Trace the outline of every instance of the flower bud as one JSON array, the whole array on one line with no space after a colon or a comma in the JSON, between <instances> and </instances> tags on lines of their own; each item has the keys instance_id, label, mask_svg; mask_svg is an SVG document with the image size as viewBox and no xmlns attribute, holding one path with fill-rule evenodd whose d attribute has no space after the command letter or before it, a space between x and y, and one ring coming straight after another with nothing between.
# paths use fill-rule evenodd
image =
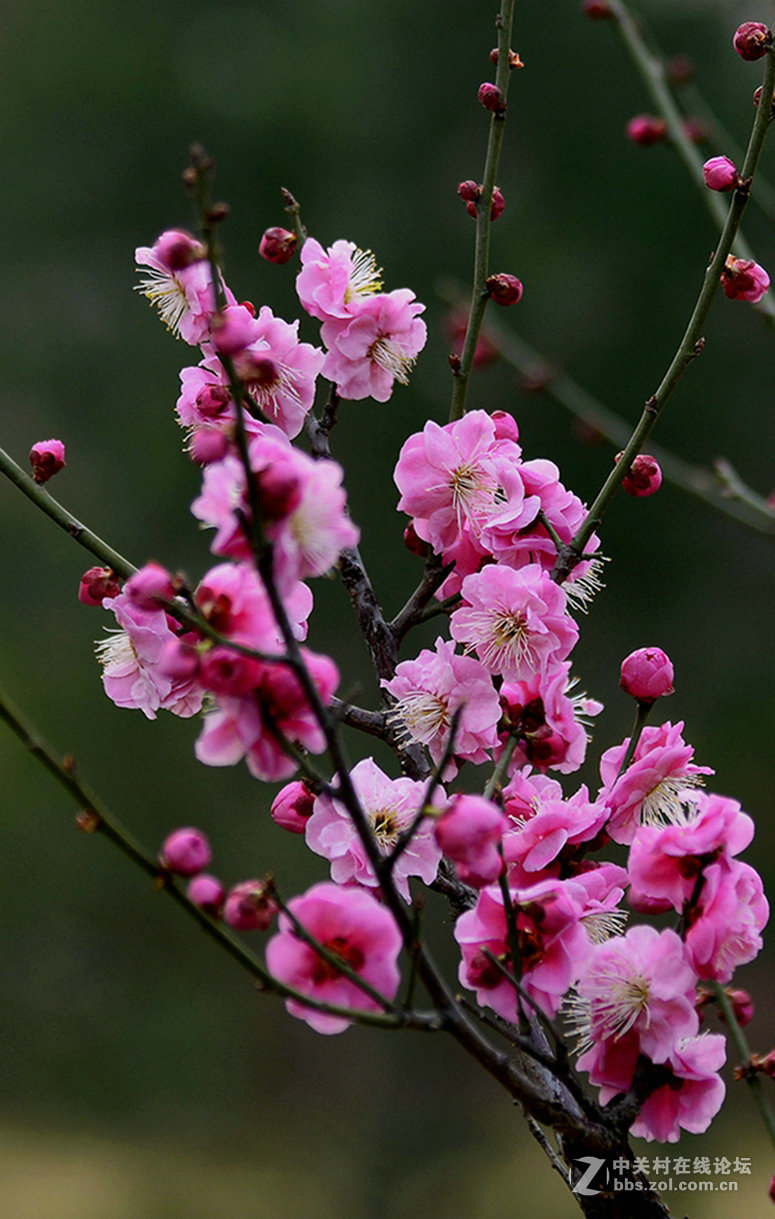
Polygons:
<instances>
[{"instance_id":1,"label":"flower bud","mask_svg":"<svg viewBox=\"0 0 775 1219\"><path fill-rule=\"evenodd\" d=\"M717 156L710 159L703 164L703 174L706 186L713 191L725 192L731 190L736 186L739 180L737 169L731 160L725 156Z\"/></svg>"},{"instance_id":2,"label":"flower bud","mask_svg":"<svg viewBox=\"0 0 775 1219\"><path fill-rule=\"evenodd\" d=\"M508 59L510 71L515 69L525 67L518 53L510 49L508 53ZM499 52L497 46L491 50L489 57L492 64L497 67Z\"/></svg>"},{"instance_id":3,"label":"flower bud","mask_svg":"<svg viewBox=\"0 0 775 1219\"><path fill-rule=\"evenodd\" d=\"M230 391L224 386L216 384L207 384L196 394L196 406L198 414L208 418L215 418L221 415L231 399Z\"/></svg>"},{"instance_id":4,"label":"flower bud","mask_svg":"<svg viewBox=\"0 0 775 1219\"><path fill-rule=\"evenodd\" d=\"M622 488L628 494L635 497L647 497L655 493L660 487L662 480L662 474L659 465L653 456L645 454L639 454L633 460L629 469L622 480ZM617 464L622 456L621 452L614 457Z\"/></svg>"},{"instance_id":5,"label":"flower bud","mask_svg":"<svg viewBox=\"0 0 775 1219\"><path fill-rule=\"evenodd\" d=\"M58 438L36 443L32 448L29 455L33 480L41 486L65 466L65 446Z\"/></svg>"},{"instance_id":6,"label":"flower bud","mask_svg":"<svg viewBox=\"0 0 775 1219\"><path fill-rule=\"evenodd\" d=\"M768 1191L768 1195L771 1201L775 1202L775 1174L771 1179Z\"/></svg>"},{"instance_id":7,"label":"flower bud","mask_svg":"<svg viewBox=\"0 0 775 1219\"><path fill-rule=\"evenodd\" d=\"M457 192L460 198L467 202L477 202L481 195L481 187L472 180L466 180L458 184Z\"/></svg>"},{"instance_id":8,"label":"flower bud","mask_svg":"<svg viewBox=\"0 0 775 1219\"><path fill-rule=\"evenodd\" d=\"M721 283L726 296L730 299L741 300L751 303L759 302L767 291L770 283L769 276L762 266L751 260L739 259L730 254L727 258L721 276Z\"/></svg>"},{"instance_id":9,"label":"flower bud","mask_svg":"<svg viewBox=\"0 0 775 1219\"><path fill-rule=\"evenodd\" d=\"M460 879L479 888L496 880L503 869L503 860L497 848L509 823L502 811L490 801L480 796L459 794L454 796L434 825L434 835L440 848L455 864Z\"/></svg>"},{"instance_id":10,"label":"flower bud","mask_svg":"<svg viewBox=\"0 0 775 1219\"><path fill-rule=\"evenodd\" d=\"M668 82L675 87L680 87L689 83L694 77L696 68L693 60L685 54L678 54L667 60L666 69Z\"/></svg>"},{"instance_id":11,"label":"flower bud","mask_svg":"<svg viewBox=\"0 0 775 1219\"><path fill-rule=\"evenodd\" d=\"M762 94L762 87L761 85L756 88L753 95L753 99L754 105L758 107L760 103ZM775 111L775 94L772 100L772 107Z\"/></svg>"},{"instance_id":12,"label":"flower bud","mask_svg":"<svg viewBox=\"0 0 775 1219\"><path fill-rule=\"evenodd\" d=\"M220 354L233 355L240 352L252 342L256 333L255 318L245 304L227 305L221 312L213 315L211 326L213 342Z\"/></svg>"},{"instance_id":13,"label":"flower bud","mask_svg":"<svg viewBox=\"0 0 775 1219\"><path fill-rule=\"evenodd\" d=\"M500 440L507 439L516 442L519 440L519 430L517 422L511 414L500 410L496 410L491 413L491 417L492 421L495 426L495 433L496 439Z\"/></svg>"},{"instance_id":14,"label":"flower bud","mask_svg":"<svg viewBox=\"0 0 775 1219\"><path fill-rule=\"evenodd\" d=\"M662 141L666 135L666 125L663 119L653 115L642 114L633 117L627 124L626 129L627 138L640 146L647 147Z\"/></svg>"},{"instance_id":15,"label":"flower bud","mask_svg":"<svg viewBox=\"0 0 775 1219\"><path fill-rule=\"evenodd\" d=\"M270 924L277 910L277 906L270 893L267 882L258 880L249 880L238 884L231 889L226 898L223 916L228 925L238 930L265 930Z\"/></svg>"},{"instance_id":16,"label":"flower bud","mask_svg":"<svg viewBox=\"0 0 775 1219\"><path fill-rule=\"evenodd\" d=\"M508 273L498 273L488 277L485 286L488 293L493 302L504 308L518 303L523 294L523 285L517 277Z\"/></svg>"},{"instance_id":17,"label":"flower bud","mask_svg":"<svg viewBox=\"0 0 775 1219\"><path fill-rule=\"evenodd\" d=\"M216 645L201 657L199 676L199 683L218 697L240 697L246 695L259 684L262 670L261 663L226 646Z\"/></svg>"},{"instance_id":18,"label":"flower bud","mask_svg":"<svg viewBox=\"0 0 775 1219\"><path fill-rule=\"evenodd\" d=\"M190 901L214 918L219 918L222 911L225 894L225 889L222 883L215 877L207 873L200 873L192 878L187 887L187 895Z\"/></svg>"},{"instance_id":19,"label":"flower bud","mask_svg":"<svg viewBox=\"0 0 775 1219\"><path fill-rule=\"evenodd\" d=\"M602 2L602 0L583 0L582 6L582 11L585 15L594 20L600 20L610 18L614 16L613 12L609 4Z\"/></svg>"},{"instance_id":20,"label":"flower bud","mask_svg":"<svg viewBox=\"0 0 775 1219\"><path fill-rule=\"evenodd\" d=\"M279 521L290 515L298 506L301 500L301 488L298 473L294 466L292 457L285 460L281 457L275 459L271 464L256 472L256 491L261 515L264 520L270 522Z\"/></svg>"},{"instance_id":21,"label":"flower bud","mask_svg":"<svg viewBox=\"0 0 775 1219\"><path fill-rule=\"evenodd\" d=\"M665 653L659 647L647 647L636 650L626 657L621 666L620 687L640 703L652 704L657 698L671 694L674 690L672 683L674 675L673 665Z\"/></svg>"},{"instance_id":22,"label":"flower bud","mask_svg":"<svg viewBox=\"0 0 775 1219\"><path fill-rule=\"evenodd\" d=\"M189 442L189 451L193 460L199 465L204 466L221 459L227 455L230 446L227 434L219 428L206 426L197 429L192 433Z\"/></svg>"},{"instance_id":23,"label":"flower bud","mask_svg":"<svg viewBox=\"0 0 775 1219\"><path fill-rule=\"evenodd\" d=\"M205 246L189 233L182 230L168 230L161 234L155 243L153 249L155 255L170 272L174 273L182 270L194 262L203 260L208 255Z\"/></svg>"},{"instance_id":24,"label":"flower bud","mask_svg":"<svg viewBox=\"0 0 775 1219\"><path fill-rule=\"evenodd\" d=\"M754 1013L754 1006L753 1001L748 992L742 989L736 989L726 988L726 994L732 1005L735 1018L742 1028L752 1020ZM723 1014L721 1017L723 1021Z\"/></svg>"},{"instance_id":25,"label":"flower bud","mask_svg":"<svg viewBox=\"0 0 775 1219\"><path fill-rule=\"evenodd\" d=\"M126 582L125 590L133 604L138 608L144 610L154 610L159 608L161 601L173 599L176 591L170 573L158 563L151 561L134 573Z\"/></svg>"},{"instance_id":26,"label":"flower bud","mask_svg":"<svg viewBox=\"0 0 775 1219\"><path fill-rule=\"evenodd\" d=\"M431 548L429 543L420 537L416 532L413 522L411 521L404 531L403 538L405 547L413 554L421 558L427 558L431 553Z\"/></svg>"},{"instance_id":27,"label":"flower bud","mask_svg":"<svg viewBox=\"0 0 775 1219\"><path fill-rule=\"evenodd\" d=\"M491 82L483 82L479 87L477 96L480 103L485 109L497 115L502 115L506 108L502 91L498 86Z\"/></svg>"},{"instance_id":28,"label":"flower bud","mask_svg":"<svg viewBox=\"0 0 775 1219\"><path fill-rule=\"evenodd\" d=\"M211 850L208 840L202 831L191 827L176 829L165 840L158 860L164 869L185 876L192 876L203 871L211 861Z\"/></svg>"},{"instance_id":29,"label":"flower bud","mask_svg":"<svg viewBox=\"0 0 775 1219\"><path fill-rule=\"evenodd\" d=\"M87 570L81 577L78 594L79 601L86 605L101 605L104 599L118 596L121 589L120 581L116 574L111 568L99 567L95 566Z\"/></svg>"},{"instance_id":30,"label":"flower bud","mask_svg":"<svg viewBox=\"0 0 775 1219\"><path fill-rule=\"evenodd\" d=\"M158 663L160 673L174 681L192 681L198 676L200 664L200 654L194 642L197 636L191 631L184 637L176 637L167 641L164 646L160 655Z\"/></svg>"},{"instance_id":31,"label":"flower bud","mask_svg":"<svg viewBox=\"0 0 775 1219\"><path fill-rule=\"evenodd\" d=\"M297 243L297 237L295 233L281 227L270 227L263 233L259 247L259 254L267 261L280 265L284 264L289 261L295 251Z\"/></svg>"},{"instance_id":32,"label":"flower bud","mask_svg":"<svg viewBox=\"0 0 775 1219\"><path fill-rule=\"evenodd\" d=\"M772 36L768 27L764 23L751 21L740 24L733 37L733 46L740 57L747 61L754 61L763 57L772 41Z\"/></svg>"},{"instance_id":33,"label":"flower bud","mask_svg":"<svg viewBox=\"0 0 775 1219\"><path fill-rule=\"evenodd\" d=\"M276 824L287 831L294 833L303 833L307 822L313 811L315 798L314 792L302 781L293 781L282 788L275 798L271 806L271 815Z\"/></svg>"}]
</instances>

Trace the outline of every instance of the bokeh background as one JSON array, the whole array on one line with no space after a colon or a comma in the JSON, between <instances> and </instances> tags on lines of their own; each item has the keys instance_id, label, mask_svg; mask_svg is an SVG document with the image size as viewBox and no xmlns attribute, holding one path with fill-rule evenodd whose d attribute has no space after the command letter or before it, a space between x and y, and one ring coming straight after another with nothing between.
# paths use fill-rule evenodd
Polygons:
<instances>
[{"instance_id":1,"label":"bokeh background","mask_svg":"<svg viewBox=\"0 0 775 1219\"><path fill-rule=\"evenodd\" d=\"M426 304L430 338L410 384L386 404L345 404L332 442L348 473L351 510L364 529L362 552L388 612L396 612L415 584L419 566L403 549L391 469L402 440L428 418L445 421L449 394L444 292L470 277L473 227L455 193L458 180L481 177L487 124L475 90L489 75L495 5L467 0L259 0L249 3L133 0L6 0L0 19L0 171L2 186L0 444L23 463L32 441L61 436L69 463L51 490L136 564L152 557L199 578L212 560L187 508L199 484L173 416L178 370L193 354L169 336L134 287L133 252L165 227L192 223L180 180L190 142L200 140L217 159L217 195L233 207L223 231L227 276L237 295L294 318L293 268L266 265L256 254L262 229L282 222L281 185L300 199L307 228L327 245L342 236L375 251L389 288L409 285ZM558 1218L578 1213L505 1097L448 1042L356 1030L321 1039L267 998L101 838L77 834L69 800L4 729L0 735L0 977L0 1217L66 1219L367 1218ZM662 375L693 303L715 233L701 199L669 147L634 148L622 134L628 117L651 106L610 25L585 20L576 0L518 3L515 43L527 67L514 78L500 182L508 207L493 232L493 268L516 272L527 286L522 304L499 319L633 423ZM617 687L619 661L635 647L657 643L673 656L678 680L666 714L684 720L698 760L717 769L716 789L739 798L760 826L751 858L773 888L773 545L667 485L653 500L618 499L603 532L607 585L590 612L574 659L584 688L605 702L594 747L605 748L628 732L631 708ZM193 760L196 723L119 711L104 698L92 649L108 617L76 602L79 575L92 561L7 484L0 487L0 683L152 850L179 823L200 824L214 841L215 867L228 883L274 868L289 894L324 876L324 867L267 816L273 792L240 769L210 771ZM723 454L762 495L773 488L773 335L748 306L719 299L706 329L707 345L658 426L659 443L702 466ZM739 144L746 142L759 70L733 54L730 36L741 19L773 19L773 3L643 0L638 7L664 53L691 55L696 85ZM569 485L589 500L611 462L611 447L582 443L570 417L501 362L475 377L470 404L516 415L527 455L554 458ZM734 1198L672 1194L676 1214L765 1216L775 1156L730 1071L732 1103L706 1136L682 1140L681 1153L750 1157L753 1171ZM372 706L376 693L338 581L319 581L311 645L338 658L344 688ZM774 1042L771 948L739 977L757 996L752 1044L764 1053ZM774 269L773 228L752 206L745 228L761 262ZM775 148L767 148L762 171L775 180ZM581 777L596 785L594 762Z\"/></svg>"}]
</instances>

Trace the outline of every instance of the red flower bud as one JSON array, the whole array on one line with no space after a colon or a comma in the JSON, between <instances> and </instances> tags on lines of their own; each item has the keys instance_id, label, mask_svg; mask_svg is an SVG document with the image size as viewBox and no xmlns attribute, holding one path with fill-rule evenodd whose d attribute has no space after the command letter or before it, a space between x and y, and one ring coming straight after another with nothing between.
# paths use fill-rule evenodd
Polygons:
<instances>
[{"instance_id":1,"label":"red flower bud","mask_svg":"<svg viewBox=\"0 0 775 1219\"><path fill-rule=\"evenodd\" d=\"M630 495L636 497L646 497L652 495L659 489L662 479L661 470L655 458L646 454L639 454L634 459L628 471L622 481L622 488ZM619 462L622 452L616 455L615 461Z\"/></svg>"},{"instance_id":2,"label":"red flower bud","mask_svg":"<svg viewBox=\"0 0 775 1219\"><path fill-rule=\"evenodd\" d=\"M659 647L646 647L635 651L625 658L621 665L620 687L640 703L652 704L658 698L675 692L672 683L674 675L673 665L665 653Z\"/></svg>"},{"instance_id":3,"label":"red flower bud","mask_svg":"<svg viewBox=\"0 0 775 1219\"><path fill-rule=\"evenodd\" d=\"M647 147L662 141L666 135L666 123L660 118L654 115L642 114L633 117L626 126L626 134L628 139L641 146Z\"/></svg>"},{"instance_id":4,"label":"red flower bud","mask_svg":"<svg viewBox=\"0 0 775 1219\"><path fill-rule=\"evenodd\" d=\"M477 96L480 103L486 110L499 115L504 113L506 107L502 91L493 82L483 82L479 87Z\"/></svg>"},{"instance_id":5,"label":"red flower bud","mask_svg":"<svg viewBox=\"0 0 775 1219\"><path fill-rule=\"evenodd\" d=\"M523 286L521 282L516 276L506 273L500 273L489 276L486 282L486 288L490 297L496 304L505 307L518 303L523 294Z\"/></svg>"},{"instance_id":6,"label":"red flower bud","mask_svg":"<svg viewBox=\"0 0 775 1219\"><path fill-rule=\"evenodd\" d=\"M740 57L747 61L754 61L763 57L772 41L772 36L768 27L764 23L748 21L740 25L733 36L733 46Z\"/></svg>"},{"instance_id":7,"label":"red flower bud","mask_svg":"<svg viewBox=\"0 0 775 1219\"><path fill-rule=\"evenodd\" d=\"M65 466L65 445L59 440L53 439L36 443L30 451L29 457L33 480L40 485L45 483Z\"/></svg>"},{"instance_id":8,"label":"red flower bud","mask_svg":"<svg viewBox=\"0 0 775 1219\"><path fill-rule=\"evenodd\" d=\"M583 0L582 6L582 11L585 15L594 20L600 20L610 18L614 15L609 5L601 0Z\"/></svg>"},{"instance_id":9,"label":"red flower bud","mask_svg":"<svg viewBox=\"0 0 775 1219\"><path fill-rule=\"evenodd\" d=\"M297 238L296 234L282 227L270 227L263 233L259 247L259 253L266 260L279 265L286 263L294 254L297 243Z\"/></svg>"}]
</instances>

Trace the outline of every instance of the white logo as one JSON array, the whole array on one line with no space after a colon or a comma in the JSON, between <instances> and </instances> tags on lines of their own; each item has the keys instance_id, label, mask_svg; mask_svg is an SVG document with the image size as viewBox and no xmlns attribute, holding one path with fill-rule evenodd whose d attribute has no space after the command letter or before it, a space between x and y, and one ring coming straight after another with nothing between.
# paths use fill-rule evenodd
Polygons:
<instances>
[{"instance_id":1,"label":"white logo","mask_svg":"<svg viewBox=\"0 0 775 1219\"><path fill-rule=\"evenodd\" d=\"M581 1196L591 1196L602 1192L598 1189L590 1187L592 1181L599 1169L604 1166L605 1160L592 1156L578 1157L577 1162L588 1165L588 1167L572 1188L572 1192Z\"/></svg>"}]
</instances>

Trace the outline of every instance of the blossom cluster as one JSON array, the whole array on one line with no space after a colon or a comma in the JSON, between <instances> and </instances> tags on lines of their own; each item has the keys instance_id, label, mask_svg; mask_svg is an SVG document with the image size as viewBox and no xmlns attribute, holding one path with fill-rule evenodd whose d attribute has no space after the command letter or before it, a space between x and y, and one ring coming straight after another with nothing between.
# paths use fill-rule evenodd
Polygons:
<instances>
[{"instance_id":1,"label":"blossom cluster","mask_svg":"<svg viewBox=\"0 0 775 1219\"><path fill-rule=\"evenodd\" d=\"M263 256L281 265L300 254L296 288L301 307L319 325L320 347L299 337L300 323L238 301L202 244L183 230L170 230L135 255L147 272L141 286L173 333L200 351L199 363L183 368L176 412L202 479L191 513L209 531L215 563L194 586L151 562L122 584L109 569L92 568L82 579L80 600L112 612L119 628L97 644L105 691L117 706L202 719L194 753L208 766L245 764L258 780L285 783L272 803L272 818L327 862L330 876L284 906L266 952L267 970L283 986L288 1010L322 1033L340 1033L360 1012L387 1011L397 995L402 934L397 910L442 873L458 888L459 983L506 1023L521 1025L536 1011L567 1019L578 1040L579 1063L605 1102L638 1086L645 1097L632 1131L664 1142L706 1127L723 1099L724 1037L700 1031L701 981L725 983L758 952L768 910L757 872L737 858L753 838L753 822L734 800L703 789L709 767L696 764L681 722L645 727L601 753L599 789L562 787L586 760L590 726L603 704L578 691L571 657L580 634L577 617L600 586L597 536L587 539L582 559L558 583L557 564L588 514L550 460L525 456L512 415L475 409L444 425L430 421L401 447L394 473L411 549L435 556L443 571L436 593L449 630L381 678L383 735L404 759L411 749L425 757L424 777L390 777L371 756L326 778L307 764L329 746L328 715L340 680L336 663L306 646L314 598L309 582L328 573L360 539L348 514L342 468L328 457L312 457L297 442L323 379L338 399L386 401L408 375L427 338L422 306L406 287L384 293L375 258L346 239L324 246L275 228L262 241ZM264 881L244 881L226 896L194 831L181 829L164 844L160 867L191 878L190 900L239 930L265 930L278 912ZM639 648L622 666L621 684L643 714L673 690L673 666L660 648ZM642 458L624 474L626 490L643 497L657 490L661 477L653 458ZM753 301L761 284L751 266L732 259L724 275ZM498 775L482 796L454 786L479 765ZM630 913L671 922L626 924ZM600 855L614 843L623 863Z\"/></svg>"}]
</instances>

